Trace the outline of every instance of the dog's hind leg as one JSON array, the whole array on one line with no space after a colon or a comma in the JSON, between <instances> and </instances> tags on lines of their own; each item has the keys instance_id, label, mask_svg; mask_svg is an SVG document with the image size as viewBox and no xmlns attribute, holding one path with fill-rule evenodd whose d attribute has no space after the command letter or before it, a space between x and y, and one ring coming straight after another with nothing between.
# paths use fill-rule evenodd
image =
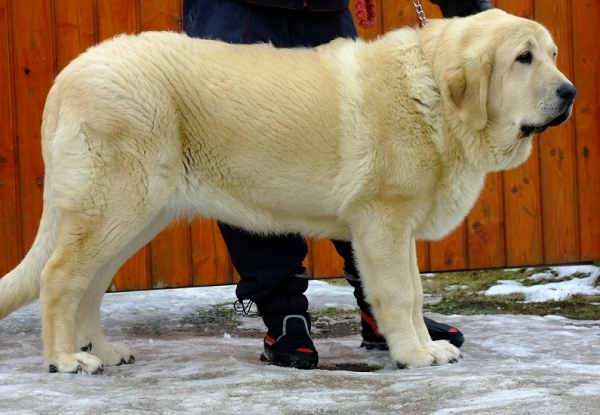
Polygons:
<instances>
[{"instance_id":1,"label":"dog's hind leg","mask_svg":"<svg viewBox=\"0 0 600 415\"><path fill-rule=\"evenodd\" d=\"M77 309L89 288L99 292L106 283L94 282L94 278L107 263L117 257L122 261L119 255L156 217L157 211L133 197L111 199L111 203L105 205L102 214L90 216L78 211L63 209L58 235L56 248L42 272L40 288L40 302L42 318L42 334L45 360L51 372L67 372L74 373L81 370L90 373L100 373L104 368L99 358L88 353L75 351L75 326ZM98 296L97 292L89 296L94 299Z\"/></svg>"},{"instance_id":2,"label":"dog's hind leg","mask_svg":"<svg viewBox=\"0 0 600 415\"><path fill-rule=\"evenodd\" d=\"M95 276L78 307L75 319L76 345L85 351L99 358L104 366L131 364L136 360L129 349L120 342L110 342L106 337L100 319L100 308L103 297L114 275L131 256L150 241L170 223L170 217L162 210L157 217L131 242L100 269Z\"/></svg>"}]
</instances>

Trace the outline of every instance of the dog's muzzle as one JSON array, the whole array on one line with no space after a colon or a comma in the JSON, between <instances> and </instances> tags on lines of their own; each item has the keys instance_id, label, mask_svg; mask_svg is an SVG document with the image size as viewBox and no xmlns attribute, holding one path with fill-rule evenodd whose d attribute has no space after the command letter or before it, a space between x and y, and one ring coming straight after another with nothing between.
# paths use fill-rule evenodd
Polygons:
<instances>
[{"instance_id":1,"label":"dog's muzzle","mask_svg":"<svg viewBox=\"0 0 600 415\"><path fill-rule=\"evenodd\" d=\"M536 134L540 134L550 127L557 126L565 122L570 117L572 110L575 96L577 93L577 89L570 83L563 83L556 91L560 101L559 114L548 122L542 125L522 125L520 131L520 136L523 138Z\"/></svg>"}]
</instances>

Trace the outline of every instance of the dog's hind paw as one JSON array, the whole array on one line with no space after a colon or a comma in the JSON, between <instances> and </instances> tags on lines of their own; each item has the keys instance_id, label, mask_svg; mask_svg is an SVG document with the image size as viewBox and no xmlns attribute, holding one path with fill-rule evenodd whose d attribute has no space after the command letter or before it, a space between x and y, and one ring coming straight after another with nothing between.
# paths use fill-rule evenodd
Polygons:
<instances>
[{"instance_id":1,"label":"dog's hind paw","mask_svg":"<svg viewBox=\"0 0 600 415\"><path fill-rule=\"evenodd\" d=\"M62 373L79 374L83 373L96 375L97 374L102 374L104 370L104 367L101 361L96 357L84 352L78 353L62 353L58 354L51 359L48 359L52 362L48 365L49 373Z\"/></svg>"}]
</instances>

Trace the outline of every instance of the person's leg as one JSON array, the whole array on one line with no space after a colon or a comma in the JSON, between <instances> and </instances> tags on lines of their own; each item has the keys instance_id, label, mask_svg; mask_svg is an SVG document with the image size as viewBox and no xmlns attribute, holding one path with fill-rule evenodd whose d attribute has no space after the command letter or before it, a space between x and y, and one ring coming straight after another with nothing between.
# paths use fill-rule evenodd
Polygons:
<instances>
[{"instance_id":1,"label":"person's leg","mask_svg":"<svg viewBox=\"0 0 600 415\"><path fill-rule=\"evenodd\" d=\"M311 321L308 311L308 301L304 293L308 287L308 277L302 263L307 253L306 241L299 235L286 235L267 237L250 233L238 228L219 223L219 227L226 244L234 265L240 276L240 281L236 288L236 295L240 301L249 300L254 302L267 328L267 334L264 339L264 351L260 359L279 366L313 369L318 363L318 354L310 337Z\"/></svg>"},{"instance_id":2,"label":"person's leg","mask_svg":"<svg viewBox=\"0 0 600 415\"><path fill-rule=\"evenodd\" d=\"M268 330L264 343L265 350L261 358L277 365L304 368L315 368L318 362L318 355L310 337L311 320L308 311L308 301L304 295L309 283L302 262L307 253L306 242L298 235L288 235L273 237L258 236L225 224L218 224L236 269L241 277L236 290L239 300L250 300L255 302ZM258 6L231 0L184 0L184 30L189 36L221 40L232 43L246 43L269 42L278 47L311 46L331 40L334 36L330 29L325 39L319 40L319 36L313 34L314 26L324 24L319 13L319 21L310 22L310 18L318 15L262 6ZM292 36L288 26L290 22L296 23L296 14L303 21L305 36ZM310 37L310 45L301 41L305 37ZM297 31L300 26L294 26Z\"/></svg>"},{"instance_id":3,"label":"person's leg","mask_svg":"<svg viewBox=\"0 0 600 415\"><path fill-rule=\"evenodd\" d=\"M387 350L388 348L385 338L379 333L376 320L374 318L370 306L365 299L358 270L357 270L351 243L344 241L331 240L338 254L344 259L344 275L352 287L354 287L354 295L361 312L361 327L362 341L361 346L369 350L374 349L383 350ZM464 335L456 328L424 317L425 324L432 340L447 340L457 347L461 347L464 342Z\"/></svg>"}]
</instances>

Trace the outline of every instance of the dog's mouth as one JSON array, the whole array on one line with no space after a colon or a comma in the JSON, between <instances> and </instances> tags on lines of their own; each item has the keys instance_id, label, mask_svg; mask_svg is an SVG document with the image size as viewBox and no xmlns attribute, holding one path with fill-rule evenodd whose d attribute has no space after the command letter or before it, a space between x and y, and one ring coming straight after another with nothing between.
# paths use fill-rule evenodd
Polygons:
<instances>
[{"instance_id":1,"label":"dog's mouth","mask_svg":"<svg viewBox=\"0 0 600 415\"><path fill-rule=\"evenodd\" d=\"M520 129L520 138L524 138L529 137L535 134L540 134L547 130L550 127L558 126L566 121L570 117L572 109L573 103L571 100L571 102L564 111L556 117L548 122L542 125L522 125Z\"/></svg>"}]
</instances>

